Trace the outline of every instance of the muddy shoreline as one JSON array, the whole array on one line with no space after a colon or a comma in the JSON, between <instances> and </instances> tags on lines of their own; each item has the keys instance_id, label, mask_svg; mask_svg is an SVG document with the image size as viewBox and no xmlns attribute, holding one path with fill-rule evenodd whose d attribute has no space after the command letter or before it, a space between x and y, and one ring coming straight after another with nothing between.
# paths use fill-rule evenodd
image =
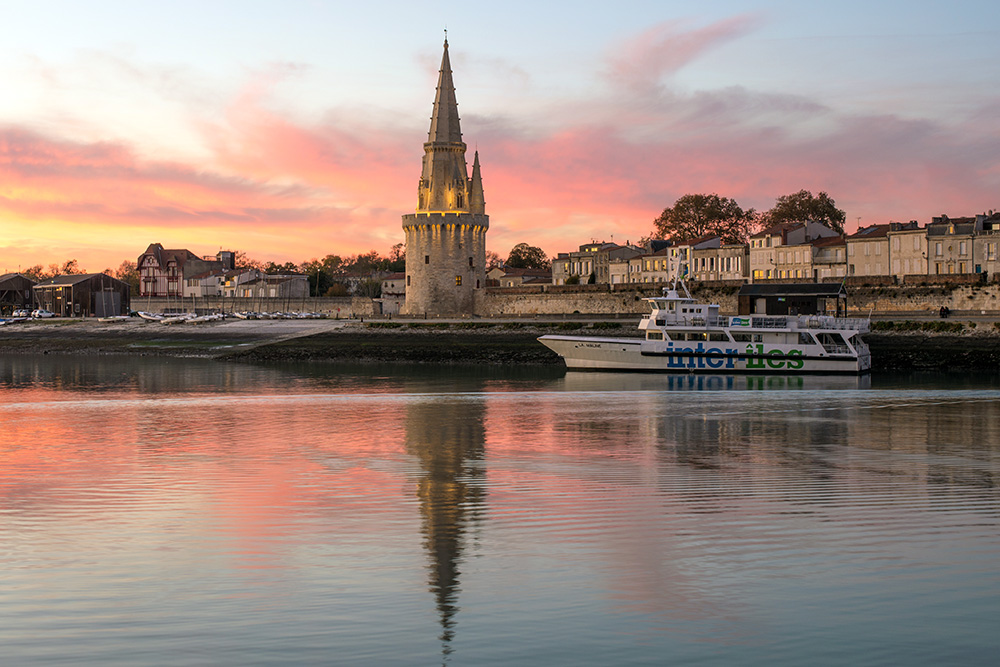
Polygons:
<instances>
[{"instance_id":1,"label":"muddy shoreline","mask_svg":"<svg viewBox=\"0 0 1000 667\"><path fill-rule=\"evenodd\" d=\"M560 358L535 340L545 333L574 333L582 335L635 336L634 323L588 325L568 323L534 324L474 323L388 324L321 320L317 321L229 321L215 324L165 326L137 321L107 324L92 321L28 322L0 327L0 355L23 354L125 355L144 356L198 357L250 362L315 361L388 362L499 365L560 365ZM981 330L962 333L884 332L867 333L875 371L907 371L911 370L997 372L1000 368L1000 334Z\"/></svg>"}]
</instances>

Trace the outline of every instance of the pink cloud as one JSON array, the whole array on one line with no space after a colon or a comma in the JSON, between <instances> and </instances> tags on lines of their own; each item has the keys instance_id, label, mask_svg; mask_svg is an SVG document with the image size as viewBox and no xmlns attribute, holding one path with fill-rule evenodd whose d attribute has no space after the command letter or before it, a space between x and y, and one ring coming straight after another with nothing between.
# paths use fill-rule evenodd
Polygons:
<instances>
[{"instance_id":1,"label":"pink cloud","mask_svg":"<svg viewBox=\"0 0 1000 667\"><path fill-rule=\"evenodd\" d=\"M685 22L676 20L659 23L632 37L625 43L618 46L608 60L607 76L613 84L625 86L636 91L650 91L657 88L662 78L679 70L708 50L743 36L752 30L760 22L757 17L750 15L738 15L695 30L687 30Z\"/></svg>"},{"instance_id":2,"label":"pink cloud","mask_svg":"<svg viewBox=\"0 0 1000 667\"><path fill-rule=\"evenodd\" d=\"M612 57L609 68L621 81L653 93L641 104L611 88L551 111L561 122L556 131L542 131L528 119L485 112L462 117L466 142L480 150L488 212L491 216L490 249L504 256L515 243L527 241L553 254L595 239L635 240L650 231L657 214L685 193L714 192L763 211L776 197L803 189L829 192L852 221L922 220L939 213L965 215L1000 207L1000 136L995 113L1000 100L947 123L910 116L847 114L802 96L767 94L739 87L682 94L663 84L662 78L711 48L745 34L755 23L753 17L737 17L685 34L676 22L652 27ZM333 110L317 121L302 122L270 105L270 91L277 72L256 78L235 98L221 120L200 123L208 159L202 164L148 160L127 143L73 141L9 126L0 129L0 268L93 255L92 265L116 266L154 240L204 253L225 247L245 250L261 258L296 262L329 253L350 254L375 249L382 253L403 240L399 217L414 208L426 127L402 126L385 112ZM13 248L32 248L38 259L24 260ZM429 111L429 102L412 113L419 123Z\"/></svg>"}]
</instances>

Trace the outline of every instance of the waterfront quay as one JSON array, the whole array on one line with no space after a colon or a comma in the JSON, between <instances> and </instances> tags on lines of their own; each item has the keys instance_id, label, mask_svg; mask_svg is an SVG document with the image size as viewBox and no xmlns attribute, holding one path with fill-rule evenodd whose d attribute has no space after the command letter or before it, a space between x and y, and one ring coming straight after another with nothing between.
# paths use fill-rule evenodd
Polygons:
<instances>
[{"instance_id":1,"label":"waterfront quay","mask_svg":"<svg viewBox=\"0 0 1000 667\"><path fill-rule=\"evenodd\" d=\"M52 354L196 357L250 361L342 361L516 365L559 365L560 358L536 341L539 335L564 332L585 335L638 336L637 317L615 319L568 315L562 317L487 319L392 319L228 320L212 323L165 326L136 318L107 324L93 319L58 319L21 322L0 327L0 355ZM1000 331L995 317L955 315L945 320L921 314L904 317L872 317L873 331L865 335L872 350L873 370L1000 371Z\"/></svg>"}]
</instances>

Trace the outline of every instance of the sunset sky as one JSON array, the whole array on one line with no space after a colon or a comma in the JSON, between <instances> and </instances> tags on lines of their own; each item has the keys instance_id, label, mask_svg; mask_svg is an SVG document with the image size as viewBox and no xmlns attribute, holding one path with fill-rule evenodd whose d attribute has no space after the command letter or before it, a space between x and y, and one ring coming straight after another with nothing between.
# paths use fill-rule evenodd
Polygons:
<instances>
[{"instance_id":1,"label":"sunset sky","mask_svg":"<svg viewBox=\"0 0 1000 667\"><path fill-rule=\"evenodd\" d=\"M714 192L763 211L779 196L803 189L828 192L847 213L849 232L859 224L974 214L1000 208L1000 5L995 2L848 1L821 4L774 0L690 3L676 1L447 3L212 0L191 2L7 0L0 25L0 273L75 258L91 272L134 260L152 241L209 255L224 247L277 263L376 250L383 255L403 239L400 215L412 211L446 27L465 142L480 154L490 225L487 248L503 256L520 241L554 254L593 240L633 241L650 232L655 217L684 193Z\"/></svg>"}]
</instances>

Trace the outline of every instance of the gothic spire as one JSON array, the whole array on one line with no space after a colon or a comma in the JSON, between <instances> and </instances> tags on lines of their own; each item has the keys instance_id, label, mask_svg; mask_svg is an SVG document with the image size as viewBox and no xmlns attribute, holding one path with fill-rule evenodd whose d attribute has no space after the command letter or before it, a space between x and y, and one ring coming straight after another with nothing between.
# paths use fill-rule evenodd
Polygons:
<instances>
[{"instance_id":1,"label":"gothic spire","mask_svg":"<svg viewBox=\"0 0 1000 667\"><path fill-rule=\"evenodd\" d=\"M485 201L481 175L478 151L475 151L473 168L470 183L469 208L469 212L475 214L485 214Z\"/></svg>"},{"instance_id":2,"label":"gothic spire","mask_svg":"<svg viewBox=\"0 0 1000 667\"><path fill-rule=\"evenodd\" d=\"M439 72L439 76L428 138L428 143L438 143L461 144L462 140L458 110L448 50L448 43L446 38Z\"/></svg>"},{"instance_id":3,"label":"gothic spire","mask_svg":"<svg viewBox=\"0 0 1000 667\"><path fill-rule=\"evenodd\" d=\"M418 191L418 212L469 212L470 198L470 186L465 159L466 145L462 140L457 104L449 56L447 39L445 39L428 140L424 145L423 169Z\"/></svg>"}]
</instances>

